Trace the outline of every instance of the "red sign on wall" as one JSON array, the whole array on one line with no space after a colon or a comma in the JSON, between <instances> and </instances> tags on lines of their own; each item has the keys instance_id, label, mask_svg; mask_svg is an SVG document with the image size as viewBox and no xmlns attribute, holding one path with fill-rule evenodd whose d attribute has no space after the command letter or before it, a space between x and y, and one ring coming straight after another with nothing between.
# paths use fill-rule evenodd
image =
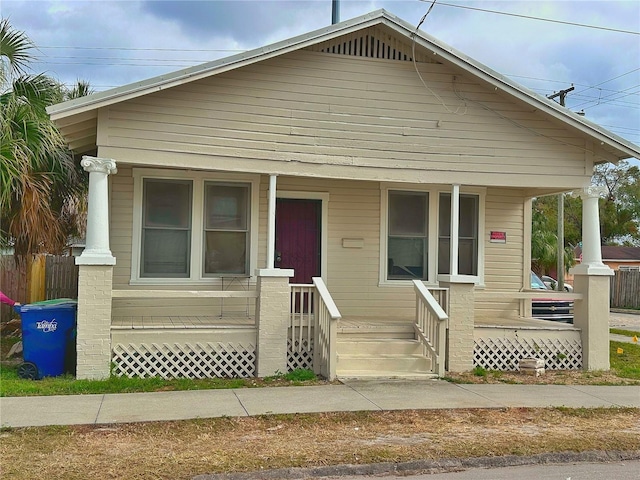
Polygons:
<instances>
[{"instance_id":1,"label":"red sign on wall","mask_svg":"<svg viewBox=\"0 0 640 480\"><path fill-rule=\"evenodd\" d=\"M490 233L490 242L493 243L506 243L506 232L492 231Z\"/></svg>"}]
</instances>

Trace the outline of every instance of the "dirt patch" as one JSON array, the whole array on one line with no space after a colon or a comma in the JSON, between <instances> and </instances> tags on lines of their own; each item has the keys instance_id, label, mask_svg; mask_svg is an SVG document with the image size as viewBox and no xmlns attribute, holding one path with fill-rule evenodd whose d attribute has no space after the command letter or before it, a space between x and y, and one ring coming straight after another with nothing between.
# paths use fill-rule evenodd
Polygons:
<instances>
[{"instance_id":1,"label":"dirt patch","mask_svg":"<svg viewBox=\"0 0 640 480\"><path fill-rule=\"evenodd\" d=\"M570 385L640 385L640 380L630 379L617 376L615 372L611 371L598 371L588 372L580 370L546 370L544 374L537 376L527 374L520 372L507 372L485 371L480 374L472 372L454 373L447 373L447 380L457 383L490 384L497 384L501 383L510 384L547 384Z\"/></svg>"},{"instance_id":2,"label":"dirt patch","mask_svg":"<svg viewBox=\"0 0 640 480\"><path fill-rule=\"evenodd\" d=\"M597 450L635 451L640 449L640 425L637 421L640 409L503 409L499 410L458 410L336 413L230 418L140 424L12 429L3 431L0 437L1 478L94 479L185 479L205 473L261 471L265 469L388 462L511 455L534 455L546 452L580 452Z\"/></svg>"}]
</instances>

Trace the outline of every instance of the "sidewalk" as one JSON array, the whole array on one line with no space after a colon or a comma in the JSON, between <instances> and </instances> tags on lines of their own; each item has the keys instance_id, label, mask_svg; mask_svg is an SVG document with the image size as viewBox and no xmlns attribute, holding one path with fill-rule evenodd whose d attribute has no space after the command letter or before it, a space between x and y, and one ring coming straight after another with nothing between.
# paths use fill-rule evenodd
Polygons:
<instances>
[{"instance_id":1,"label":"sidewalk","mask_svg":"<svg viewBox=\"0 0 640 480\"><path fill-rule=\"evenodd\" d=\"M229 416L238 417L270 414L420 409L489 408L520 407L640 407L640 386L523 385L491 384L454 384L439 380L423 380L378 379L374 380L344 380L342 384L301 387L280 387L145 393L28 397L0 397L0 426L5 427L87 424L106 424L132 422L163 421Z\"/></svg>"}]
</instances>

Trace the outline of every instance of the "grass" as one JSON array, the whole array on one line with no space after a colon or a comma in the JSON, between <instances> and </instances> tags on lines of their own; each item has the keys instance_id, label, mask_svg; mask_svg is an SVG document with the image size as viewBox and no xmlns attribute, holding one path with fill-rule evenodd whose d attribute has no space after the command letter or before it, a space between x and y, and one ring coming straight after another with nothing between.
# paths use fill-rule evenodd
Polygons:
<instances>
[{"instance_id":1,"label":"grass","mask_svg":"<svg viewBox=\"0 0 640 480\"><path fill-rule=\"evenodd\" d=\"M640 380L640 345L620 342L612 341L610 351L610 361L611 369L616 372L618 376L627 378ZM622 353L618 353L621 349Z\"/></svg>"},{"instance_id":2,"label":"grass","mask_svg":"<svg viewBox=\"0 0 640 480\"><path fill-rule=\"evenodd\" d=\"M206 379L187 379L137 378L119 377L113 376L105 380L78 380L70 375L44 378L36 381L19 378L17 374L17 365L0 365L0 396L14 396L94 394L123 393L213 389L253 388L264 386L281 386L317 384L322 382L311 370L295 370L286 374L280 374L270 377L261 378L233 379L212 378Z\"/></svg>"},{"instance_id":3,"label":"grass","mask_svg":"<svg viewBox=\"0 0 640 480\"><path fill-rule=\"evenodd\" d=\"M97 426L78 426L7 429L0 433L0 463L4 478L23 480L35 478L58 479L114 478L157 479L190 479L197 475L211 473L258 472L253 477L267 478L266 469L388 462L512 455L531 455L548 452L579 452L597 450L634 452L640 449L640 409L542 409L513 408L505 409L438 410L437 415L432 411L351 412L206 419Z\"/></svg>"},{"instance_id":4,"label":"grass","mask_svg":"<svg viewBox=\"0 0 640 480\"><path fill-rule=\"evenodd\" d=\"M636 336L640 336L640 332L636 331L622 329L614 328L610 328L610 333L632 337Z\"/></svg>"}]
</instances>

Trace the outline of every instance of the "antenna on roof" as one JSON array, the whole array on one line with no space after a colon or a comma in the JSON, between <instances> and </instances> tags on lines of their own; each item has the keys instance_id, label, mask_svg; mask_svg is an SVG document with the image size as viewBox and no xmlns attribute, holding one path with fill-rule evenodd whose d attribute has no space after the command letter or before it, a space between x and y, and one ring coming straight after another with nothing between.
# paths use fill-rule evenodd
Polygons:
<instances>
[{"instance_id":1,"label":"antenna on roof","mask_svg":"<svg viewBox=\"0 0 640 480\"><path fill-rule=\"evenodd\" d=\"M339 0L332 0L332 24L335 24L340 22L339 8Z\"/></svg>"}]
</instances>

